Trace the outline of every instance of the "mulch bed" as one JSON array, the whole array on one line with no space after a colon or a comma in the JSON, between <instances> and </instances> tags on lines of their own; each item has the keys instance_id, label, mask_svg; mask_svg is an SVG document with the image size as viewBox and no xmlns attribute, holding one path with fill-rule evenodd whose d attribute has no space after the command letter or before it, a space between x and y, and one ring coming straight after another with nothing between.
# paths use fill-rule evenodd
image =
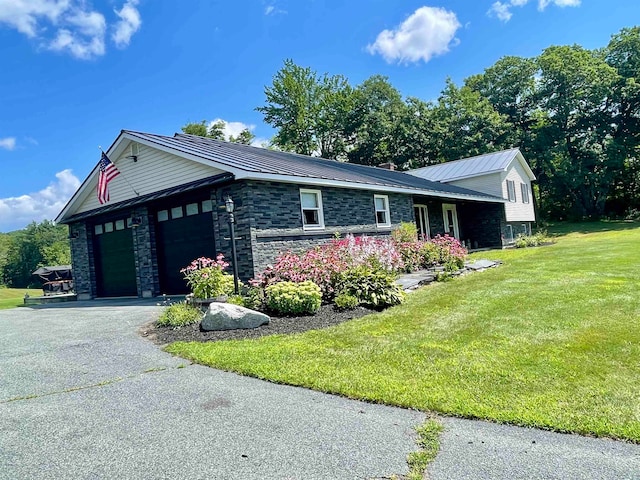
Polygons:
<instances>
[{"instance_id":1,"label":"mulch bed","mask_svg":"<svg viewBox=\"0 0 640 480\"><path fill-rule=\"evenodd\" d=\"M315 315L296 317L278 317L272 316L269 324L253 329L214 331L201 331L199 323L176 329L156 326L155 322L143 326L140 330L140 334L159 345L165 345L177 341L197 341L204 342L226 340L258 338L269 335L282 334L290 334L326 328L354 319L361 317L376 311L361 307L352 310L342 311L338 310L332 305L323 305Z\"/></svg>"}]
</instances>

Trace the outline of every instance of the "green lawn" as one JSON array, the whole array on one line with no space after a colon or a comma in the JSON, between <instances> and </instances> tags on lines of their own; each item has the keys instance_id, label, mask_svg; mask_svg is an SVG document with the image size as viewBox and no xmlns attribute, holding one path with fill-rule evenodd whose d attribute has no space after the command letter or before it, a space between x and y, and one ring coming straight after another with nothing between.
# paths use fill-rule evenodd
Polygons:
<instances>
[{"instance_id":1,"label":"green lawn","mask_svg":"<svg viewBox=\"0 0 640 480\"><path fill-rule=\"evenodd\" d=\"M503 260L502 267L429 286L411 294L403 305L329 329L288 336L273 336L255 340L172 344L166 350L196 362L274 381L307 387L359 399L459 416L640 441L640 226L625 224L583 224L574 232L559 237L556 245L527 249L484 252L475 256ZM558 226L557 231L568 232L572 227Z\"/></svg>"},{"instance_id":2,"label":"green lawn","mask_svg":"<svg viewBox=\"0 0 640 480\"><path fill-rule=\"evenodd\" d=\"M32 289L17 289L0 287L0 309L5 309L12 308L23 305L23 301L25 293L29 293L30 296L38 295L42 294L40 290Z\"/></svg>"}]
</instances>

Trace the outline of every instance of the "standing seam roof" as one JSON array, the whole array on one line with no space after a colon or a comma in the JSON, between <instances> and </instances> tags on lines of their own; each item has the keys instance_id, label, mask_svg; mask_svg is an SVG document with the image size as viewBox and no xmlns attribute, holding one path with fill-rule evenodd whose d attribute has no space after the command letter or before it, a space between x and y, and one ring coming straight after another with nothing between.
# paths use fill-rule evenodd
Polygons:
<instances>
[{"instance_id":1,"label":"standing seam roof","mask_svg":"<svg viewBox=\"0 0 640 480\"><path fill-rule=\"evenodd\" d=\"M486 174L505 170L517 155L520 152L518 148L511 149L477 156L425 167L419 169L408 171L409 174L433 181L449 181L461 178Z\"/></svg>"},{"instance_id":2,"label":"standing seam roof","mask_svg":"<svg viewBox=\"0 0 640 480\"><path fill-rule=\"evenodd\" d=\"M247 145L231 143L187 134L176 134L172 137L132 131L122 131L128 135L207 160L248 172L350 182L383 187L396 187L473 197L479 197L495 200L496 197L460 187L449 185L401 172L302 155L293 153L276 151Z\"/></svg>"}]
</instances>

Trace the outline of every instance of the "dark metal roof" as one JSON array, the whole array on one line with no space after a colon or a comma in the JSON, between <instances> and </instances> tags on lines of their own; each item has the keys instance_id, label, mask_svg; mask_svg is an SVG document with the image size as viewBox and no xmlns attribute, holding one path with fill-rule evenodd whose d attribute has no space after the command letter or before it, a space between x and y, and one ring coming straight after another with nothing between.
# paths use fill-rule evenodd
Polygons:
<instances>
[{"instance_id":1,"label":"dark metal roof","mask_svg":"<svg viewBox=\"0 0 640 480\"><path fill-rule=\"evenodd\" d=\"M508 150L500 151L468 158L447 162L441 164L429 166L407 172L418 177L435 181L445 182L463 178L483 175L496 172L505 171L519 152L519 149L514 148Z\"/></svg>"},{"instance_id":2,"label":"dark metal roof","mask_svg":"<svg viewBox=\"0 0 640 480\"><path fill-rule=\"evenodd\" d=\"M150 143L234 169L258 174L276 175L362 184L374 187L390 187L411 189L428 196L429 191L444 197L448 194L482 200L496 201L497 197L471 190L421 178L401 172L302 155L239 144L220 141L208 138L184 134L176 134L172 137L147 133L122 130L128 136L140 139Z\"/></svg>"},{"instance_id":3,"label":"dark metal roof","mask_svg":"<svg viewBox=\"0 0 640 480\"><path fill-rule=\"evenodd\" d=\"M61 223L68 223L109 212L116 211L124 208L133 206L168 196L197 189L201 187L209 186L233 180L233 175L229 173L225 173L202 179L149 194L132 198L124 201L108 205L95 209L77 214L64 219Z\"/></svg>"}]
</instances>

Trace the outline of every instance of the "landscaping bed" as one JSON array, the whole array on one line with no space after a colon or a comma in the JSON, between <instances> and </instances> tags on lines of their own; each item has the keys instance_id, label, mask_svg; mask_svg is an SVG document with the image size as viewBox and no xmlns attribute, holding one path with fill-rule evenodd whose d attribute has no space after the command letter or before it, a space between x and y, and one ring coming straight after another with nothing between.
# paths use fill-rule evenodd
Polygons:
<instances>
[{"instance_id":1,"label":"landscaping bed","mask_svg":"<svg viewBox=\"0 0 640 480\"><path fill-rule=\"evenodd\" d=\"M236 340L258 338L269 335L278 335L299 333L311 330L321 329L337 325L343 322L364 316L375 311L362 307L358 307L351 310L338 310L332 305L323 305L316 314L292 317L276 317L272 316L269 324L253 329L214 331L201 331L199 323L189 325L176 329L168 327L159 327L154 323L145 325L140 331L142 335L159 345L164 345L179 341L186 341L209 342L225 340Z\"/></svg>"}]
</instances>

